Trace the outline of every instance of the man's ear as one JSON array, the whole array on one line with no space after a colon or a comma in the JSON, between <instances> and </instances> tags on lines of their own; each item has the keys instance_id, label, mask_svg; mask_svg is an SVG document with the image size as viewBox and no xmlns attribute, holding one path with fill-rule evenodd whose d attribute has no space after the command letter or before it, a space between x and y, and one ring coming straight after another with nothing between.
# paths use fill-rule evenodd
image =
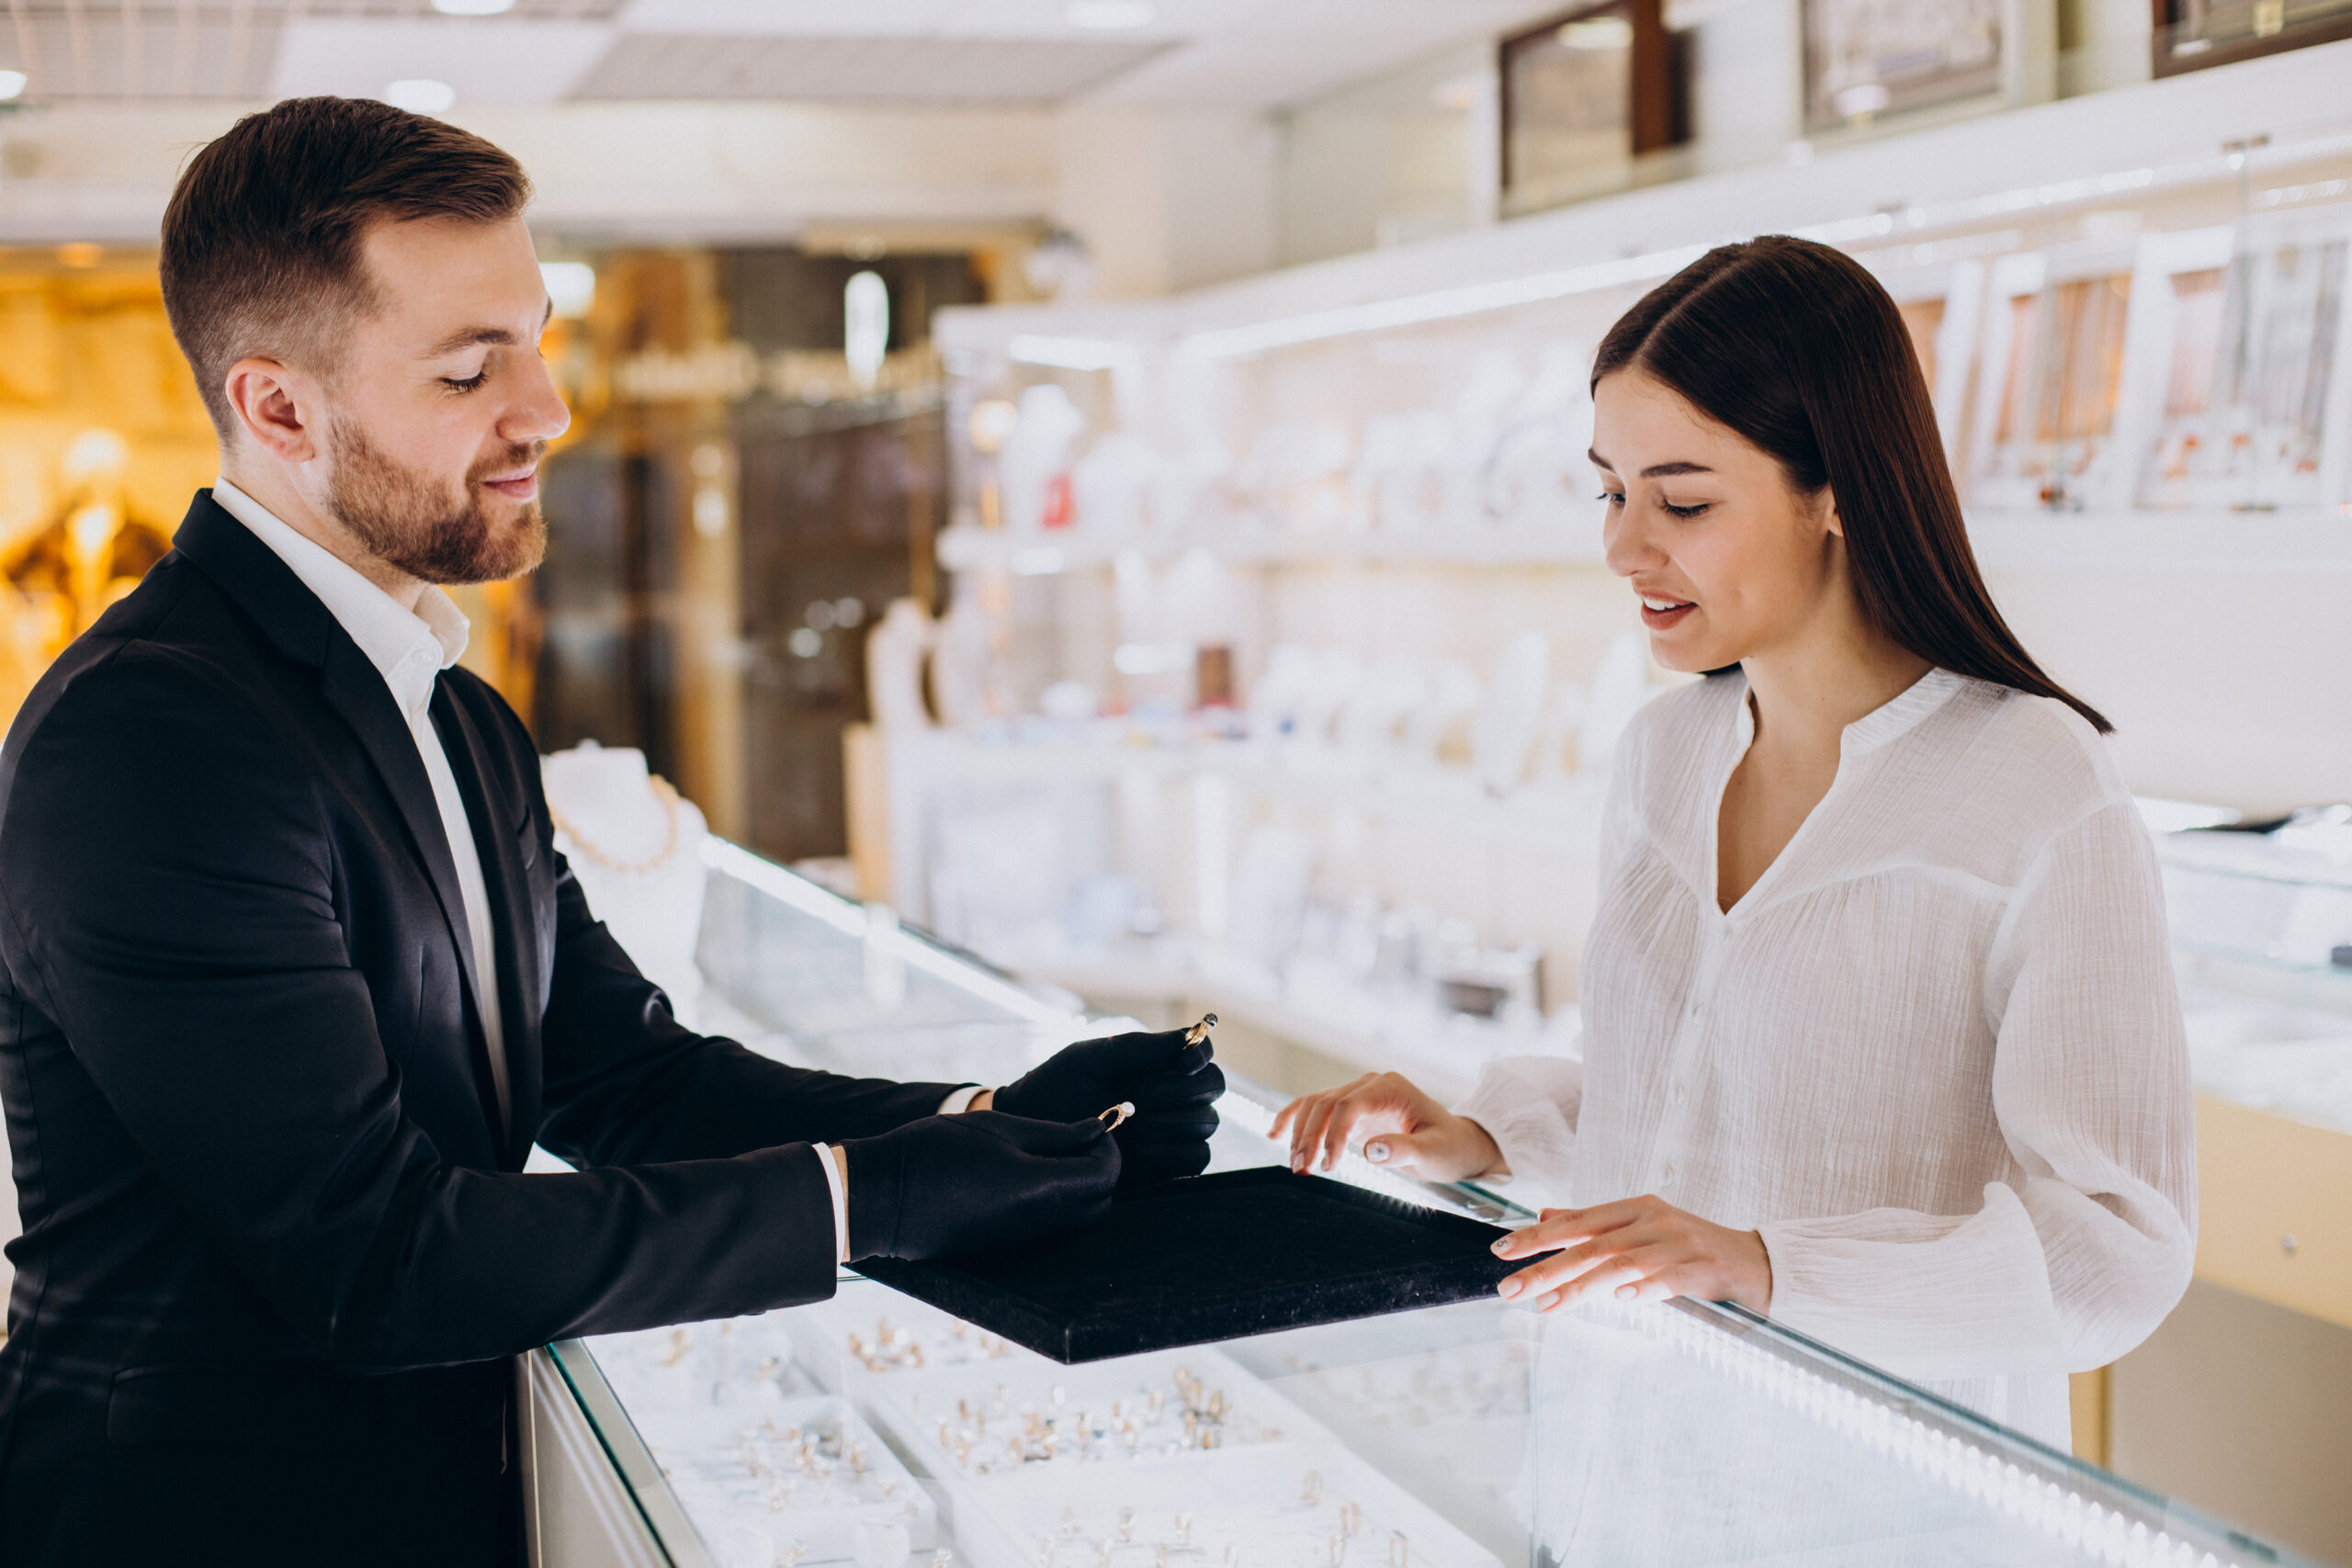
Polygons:
<instances>
[{"instance_id":1,"label":"man's ear","mask_svg":"<svg viewBox=\"0 0 2352 1568\"><path fill-rule=\"evenodd\" d=\"M224 389L233 418L245 437L266 453L288 464L308 463L322 455L324 446L314 425L321 408L316 383L309 377L273 359L250 356L232 365L224 379Z\"/></svg>"}]
</instances>

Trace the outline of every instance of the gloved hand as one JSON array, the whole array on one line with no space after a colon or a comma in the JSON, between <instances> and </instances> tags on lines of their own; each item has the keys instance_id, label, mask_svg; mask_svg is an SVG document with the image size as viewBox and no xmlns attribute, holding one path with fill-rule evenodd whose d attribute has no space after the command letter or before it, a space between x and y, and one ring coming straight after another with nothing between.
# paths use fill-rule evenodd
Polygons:
<instances>
[{"instance_id":1,"label":"gloved hand","mask_svg":"<svg viewBox=\"0 0 2352 1568\"><path fill-rule=\"evenodd\" d=\"M851 1258L883 1256L912 1259L984 1251L1016 1245L1098 1220L1107 1213L1121 1168L1120 1150L1105 1124L1091 1116L1064 1122L1039 1121L990 1111L923 1118L873 1137L842 1142Z\"/></svg>"},{"instance_id":2,"label":"gloved hand","mask_svg":"<svg viewBox=\"0 0 2352 1568\"><path fill-rule=\"evenodd\" d=\"M1133 1033L1072 1043L1012 1085L996 1090L993 1110L1062 1122L1096 1115L1122 1102L1131 1102L1136 1110L1114 1133L1123 1155L1120 1188L1130 1189L1201 1172L1209 1161L1207 1140L1219 1123L1213 1103L1226 1089L1211 1041L1187 1045L1184 1029L1155 1033Z\"/></svg>"}]
</instances>

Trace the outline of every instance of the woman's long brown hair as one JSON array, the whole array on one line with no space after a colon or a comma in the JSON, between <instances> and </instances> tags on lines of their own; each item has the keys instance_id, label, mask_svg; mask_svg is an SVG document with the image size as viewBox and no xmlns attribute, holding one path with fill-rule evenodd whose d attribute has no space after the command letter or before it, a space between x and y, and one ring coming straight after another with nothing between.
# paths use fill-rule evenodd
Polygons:
<instances>
[{"instance_id":1,"label":"woman's long brown hair","mask_svg":"<svg viewBox=\"0 0 2352 1568\"><path fill-rule=\"evenodd\" d=\"M1610 330L1597 355L1592 383L1628 367L1649 375L1776 459L1802 494L1834 493L1857 598L1869 624L1898 645L1941 668L2064 703L2104 735L2113 728L2100 713L2054 682L2024 649L1992 602L1973 557L1922 371L1898 310L1883 287L1856 261L1832 247L1787 236L1769 236L1713 249L1646 295Z\"/></svg>"}]
</instances>

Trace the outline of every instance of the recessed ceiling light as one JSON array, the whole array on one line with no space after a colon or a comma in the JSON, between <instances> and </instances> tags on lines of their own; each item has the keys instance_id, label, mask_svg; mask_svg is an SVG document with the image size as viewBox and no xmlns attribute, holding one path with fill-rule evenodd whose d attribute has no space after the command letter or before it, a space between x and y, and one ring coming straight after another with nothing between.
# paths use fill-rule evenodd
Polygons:
<instances>
[{"instance_id":1,"label":"recessed ceiling light","mask_svg":"<svg viewBox=\"0 0 2352 1568\"><path fill-rule=\"evenodd\" d=\"M1065 10L1066 20L1073 27L1097 30L1120 30L1145 28L1154 20L1155 9L1152 0L1070 0Z\"/></svg>"},{"instance_id":2,"label":"recessed ceiling light","mask_svg":"<svg viewBox=\"0 0 2352 1568\"><path fill-rule=\"evenodd\" d=\"M445 15L457 16L490 16L502 14L513 8L515 0L432 0L433 9Z\"/></svg>"},{"instance_id":3,"label":"recessed ceiling light","mask_svg":"<svg viewBox=\"0 0 2352 1568\"><path fill-rule=\"evenodd\" d=\"M453 86L438 79L399 79L387 85L381 94L382 100L394 107L421 115L436 116L445 112L455 105L457 95Z\"/></svg>"},{"instance_id":4,"label":"recessed ceiling light","mask_svg":"<svg viewBox=\"0 0 2352 1568\"><path fill-rule=\"evenodd\" d=\"M28 85L28 77L24 72L13 70L0 70L0 101L15 100L21 95Z\"/></svg>"}]
</instances>

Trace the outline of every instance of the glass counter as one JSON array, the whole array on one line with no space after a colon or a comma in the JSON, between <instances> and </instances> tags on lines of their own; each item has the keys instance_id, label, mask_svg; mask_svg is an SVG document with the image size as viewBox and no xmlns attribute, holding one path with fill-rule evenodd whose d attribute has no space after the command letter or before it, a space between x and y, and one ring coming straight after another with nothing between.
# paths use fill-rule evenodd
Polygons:
<instances>
[{"instance_id":1,"label":"glass counter","mask_svg":"<svg viewBox=\"0 0 2352 1568\"><path fill-rule=\"evenodd\" d=\"M2192 829L2158 834L2156 842L2188 1032L2192 1077L2199 1089L2235 1104L2341 1134L2352 1134L2352 807L2309 811L2271 832Z\"/></svg>"},{"instance_id":2,"label":"glass counter","mask_svg":"<svg viewBox=\"0 0 2352 1568\"><path fill-rule=\"evenodd\" d=\"M1728 1305L1685 1302L1537 1315L1494 1300L1073 1366L1057 1364L872 1282L846 1276L833 1300L752 1317L561 1343L534 1357L528 1374L539 1407L539 1560L720 1568L1622 1568L1694 1564L2269 1564L2295 1561L2280 1551ZM731 846L713 843L702 949L714 1028L793 1062L894 1076L1003 1080L1046 1052L1091 1031L1067 998L1036 992ZM1237 1081L1222 1104L1213 1169L1275 1163L1270 1095ZM1531 1217L1481 1189L1416 1184L1349 1157L1337 1175L1397 1196L1509 1224ZM565 1445L603 1469L594 1486L549 1483L553 1449ZM584 1540L582 1515L602 1509L605 1549L556 1552L549 1541Z\"/></svg>"}]
</instances>

